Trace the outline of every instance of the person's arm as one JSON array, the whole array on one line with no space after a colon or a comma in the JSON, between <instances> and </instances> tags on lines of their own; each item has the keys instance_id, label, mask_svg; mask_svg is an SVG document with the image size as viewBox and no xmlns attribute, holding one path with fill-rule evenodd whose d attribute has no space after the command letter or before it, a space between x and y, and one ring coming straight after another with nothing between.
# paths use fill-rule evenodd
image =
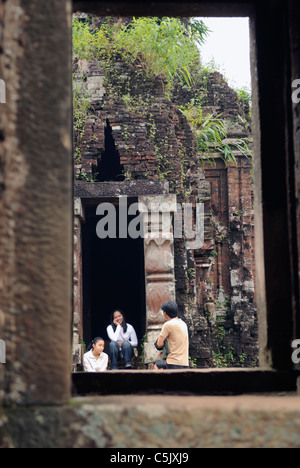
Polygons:
<instances>
[{"instance_id":1,"label":"person's arm","mask_svg":"<svg viewBox=\"0 0 300 468\"><path fill-rule=\"evenodd\" d=\"M159 348L163 348L165 343L165 341L169 334L168 326L167 322L163 327L159 337L158 337L157 341L157 345Z\"/></svg>"},{"instance_id":2,"label":"person's arm","mask_svg":"<svg viewBox=\"0 0 300 468\"><path fill-rule=\"evenodd\" d=\"M95 372L90 362L90 361L86 355L84 355L83 363L84 367L84 371L87 372Z\"/></svg>"},{"instance_id":3,"label":"person's arm","mask_svg":"<svg viewBox=\"0 0 300 468\"><path fill-rule=\"evenodd\" d=\"M165 339L160 335L157 340L157 345L159 348L163 348L164 346Z\"/></svg>"},{"instance_id":4,"label":"person's arm","mask_svg":"<svg viewBox=\"0 0 300 468\"><path fill-rule=\"evenodd\" d=\"M118 325L114 333L112 326L110 324L107 328L107 333L110 340L116 343L119 336L121 328L121 325Z\"/></svg>"},{"instance_id":5,"label":"person's arm","mask_svg":"<svg viewBox=\"0 0 300 468\"><path fill-rule=\"evenodd\" d=\"M131 325L131 330L129 338L130 344L131 342L132 347L134 347L134 348L138 346L138 339L134 328Z\"/></svg>"}]
</instances>

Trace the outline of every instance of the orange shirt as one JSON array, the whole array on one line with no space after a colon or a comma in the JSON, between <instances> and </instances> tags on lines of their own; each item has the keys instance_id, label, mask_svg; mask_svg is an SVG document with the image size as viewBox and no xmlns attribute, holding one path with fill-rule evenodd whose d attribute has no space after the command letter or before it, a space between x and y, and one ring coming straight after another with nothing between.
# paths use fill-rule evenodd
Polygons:
<instances>
[{"instance_id":1,"label":"orange shirt","mask_svg":"<svg viewBox=\"0 0 300 468\"><path fill-rule=\"evenodd\" d=\"M170 353L167 358L167 364L183 366L189 366L189 339L187 326L180 318L175 318L165 323L160 334L163 339L167 339L169 347Z\"/></svg>"}]
</instances>

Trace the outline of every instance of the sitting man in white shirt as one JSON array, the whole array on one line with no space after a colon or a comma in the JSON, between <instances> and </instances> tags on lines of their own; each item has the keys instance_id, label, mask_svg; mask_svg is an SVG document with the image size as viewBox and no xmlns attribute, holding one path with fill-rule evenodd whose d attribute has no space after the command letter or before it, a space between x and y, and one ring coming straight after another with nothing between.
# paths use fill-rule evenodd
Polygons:
<instances>
[{"instance_id":1,"label":"sitting man in white shirt","mask_svg":"<svg viewBox=\"0 0 300 468\"><path fill-rule=\"evenodd\" d=\"M92 342L88 349L90 350L84 355L84 359L83 363L85 372L103 372L107 371L108 363L108 355L102 351L104 350L105 343L103 339L97 336Z\"/></svg>"},{"instance_id":2,"label":"sitting man in white shirt","mask_svg":"<svg viewBox=\"0 0 300 468\"><path fill-rule=\"evenodd\" d=\"M109 348L109 356L111 360L111 370L115 370L118 369L118 359L123 356L125 363L125 369L131 369L131 362L134 352L134 348L138 346L138 341L136 333L132 325L126 323L124 315L121 311L117 310L113 313L112 320L112 324L107 327L107 332L108 336L111 341Z\"/></svg>"}]
</instances>

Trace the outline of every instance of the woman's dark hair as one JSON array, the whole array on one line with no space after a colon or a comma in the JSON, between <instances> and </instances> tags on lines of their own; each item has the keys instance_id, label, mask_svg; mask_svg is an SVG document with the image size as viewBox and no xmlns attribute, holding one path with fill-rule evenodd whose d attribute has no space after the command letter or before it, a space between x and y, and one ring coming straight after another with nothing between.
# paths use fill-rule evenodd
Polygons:
<instances>
[{"instance_id":1,"label":"woman's dark hair","mask_svg":"<svg viewBox=\"0 0 300 468\"><path fill-rule=\"evenodd\" d=\"M93 349L93 345L100 341L106 342L105 341L102 337L97 337L95 338L94 338L88 346L87 351L87 352L92 350Z\"/></svg>"},{"instance_id":2,"label":"woman's dark hair","mask_svg":"<svg viewBox=\"0 0 300 468\"><path fill-rule=\"evenodd\" d=\"M171 319L177 317L178 315L178 307L176 303L172 301L169 301L162 304L161 308Z\"/></svg>"},{"instance_id":3,"label":"woman's dark hair","mask_svg":"<svg viewBox=\"0 0 300 468\"><path fill-rule=\"evenodd\" d=\"M121 309L115 309L112 314L111 319L111 323L114 333L116 330L117 326L113 323L114 319L114 315L117 311L118 312L123 316L123 330L125 334L127 331L127 325L124 313L123 312Z\"/></svg>"}]
</instances>

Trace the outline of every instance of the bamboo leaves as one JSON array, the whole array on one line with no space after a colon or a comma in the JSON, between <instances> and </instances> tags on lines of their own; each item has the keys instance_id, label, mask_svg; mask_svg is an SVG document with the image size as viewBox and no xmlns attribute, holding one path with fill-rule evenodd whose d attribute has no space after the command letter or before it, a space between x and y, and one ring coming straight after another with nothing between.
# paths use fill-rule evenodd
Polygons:
<instances>
[{"instance_id":1,"label":"bamboo leaves","mask_svg":"<svg viewBox=\"0 0 300 468\"><path fill-rule=\"evenodd\" d=\"M237 163L235 152L240 152L243 156L252 157L251 151L244 140L240 139L236 141L226 141L228 136L224 121L218 116L210 114L203 116L201 106L197 105L195 105L192 101L186 109L182 109L188 120L195 134L196 138L198 152L203 166L205 162L209 162L210 166L215 166L215 156L217 153L226 164L229 161L236 165Z\"/></svg>"},{"instance_id":2,"label":"bamboo leaves","mask_svg":"<svg viewBox=\"0 0 300 468\"><path fill-rule=\"evenodd\" d=\"M203 42L208 30L201 21L196 28L197 22L193 21L190 27L177 18L155 18L135 18L127 27L123 23L113 24L105 23L97 30L92 30L88 24L75 20L73 24L73 48L75 57L88 60L95 59L106 53L114 51L132 61L138 61L143 68L147 76L163 76L171 85L176 77L184 84L190 87L192 83L192 71L195 66L200 64L200 57L196 42Z\"/></svg>"}]
</instances>

